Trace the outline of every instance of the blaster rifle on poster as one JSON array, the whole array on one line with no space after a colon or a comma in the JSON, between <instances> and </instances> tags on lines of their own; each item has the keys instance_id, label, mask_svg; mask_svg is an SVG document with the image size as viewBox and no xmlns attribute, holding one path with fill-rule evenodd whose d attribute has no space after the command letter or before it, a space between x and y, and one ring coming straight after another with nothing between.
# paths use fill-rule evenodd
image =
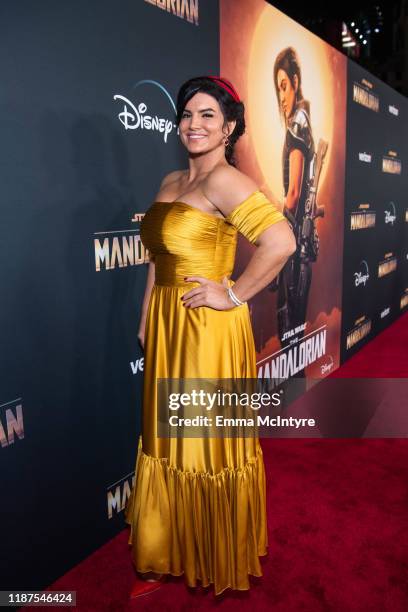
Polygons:
<instances>
[{"instance_id":1,"label":"blaster rifle on poster","mask_svg":"<svg viewBox=\"0 0 408 612\"><path fill-rule=\"evenodd\" d=\"M308 181L308 187L304 213L302 221L298 222L294 215L287 209L285 208L283 212L290 224L294 232L298 249L296 253L300 260L299 288L297 294L301 295L302 278L303 278L302 270L308 264L316 261L319 251L319 238L315 220L319 217L323 218L325 214L325 207L317 204L317 194L320 177L324 161L328 148L328 143L322 139L319 139L317 151L314 155L310 167L310 175ZM269 287L274 291L278 289L279 273Z\"/></svg>"}]
</instances>

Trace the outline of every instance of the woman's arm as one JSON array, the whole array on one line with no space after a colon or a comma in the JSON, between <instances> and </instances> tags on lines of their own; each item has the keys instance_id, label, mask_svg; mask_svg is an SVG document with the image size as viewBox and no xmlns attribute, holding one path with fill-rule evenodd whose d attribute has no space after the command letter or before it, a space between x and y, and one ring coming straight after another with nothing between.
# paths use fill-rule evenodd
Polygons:
<instances>
[{"instance_id":1,"label":"woman's arm","mask_svg":"<svg viewBox=\"0 0 408 612\"><path fill-rule=\"evenodd\" d=\"M242 301L247 301L268 285L277 275L283 267L287 260L296 250L296 243L294 235L287 221L279 221L262 232L255 243L257 247L243 272L236 281L233 288L234 294Z\"/></svg>"},{"instance_id":2,"label":"woman's arm","mask_svg":"<svg viewBox=\"0 0 408 612\"><path fill-rule=\"evenodd\" d=\"M258 237L254 243L257 247L244 271L236 281L233 290L236 296L242 301L247 301L269 284L282 268L287 260L296 250L296 242L292 229L285 218L266 228ZM241 201L243 202L258 189L257 184L251 179L234 168L223 166L213 172L211 180L205 185L205 195L225 216L229 216ZM200 277L189 276L187 280L200 282L201 286L193 289L184 294L183 302L186 306L193 307L204 305L223 310L231 308L232 302L226 291L226 283L220 283Z\"/></svg>"},{"instance_id":3,"label":"woman's arm","mask_svg":"<svg viewBox=\"0 0 408 612\"><path fill-rule=\"evenodd\" d=\"M304 155L302 151L298 149L293 149L289 155L289 181L288 190L285 201L285 205L293 215L295 214L300 195L302 181L304 168Z\"/></svg>"},{"instance_id":4,"label":"woman's arm","mask_svg":"<svg viewBox=\"0 0 408 612\"><path fill-rule=\"evenodd\" d=\"M148 265L148 269L147 276L146 285L141 311L138 334L137 336L143 349L144 348L145 334L146 317L152 289L155 281L155 264L151 261Z\"/></svg>"}]
</instances>

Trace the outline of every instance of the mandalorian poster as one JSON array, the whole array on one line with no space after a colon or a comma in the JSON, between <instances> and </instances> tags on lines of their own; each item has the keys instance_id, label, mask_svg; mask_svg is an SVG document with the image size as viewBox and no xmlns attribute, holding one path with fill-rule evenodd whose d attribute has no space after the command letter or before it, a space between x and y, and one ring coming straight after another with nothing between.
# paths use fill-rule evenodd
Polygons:
<instances>
[{"instance_id":1,"label":"mandalorian poster","mask_svg":"<svg viewBox=\"0 0 408 612\"><path fill-rule=\"evenodd\" d=\"M246 132L237 144L237 167L253 178L268 197L285 215L295 234L297 248L275 280L251 301L251 313L257 353L258 376L263 378L324 377L338 367L340 359L344 197L346 98L346 57L281 12L261 0L250 0L244 3L225 0L221 3L221 75L233 81L245 105ZM240 238L235 274L239 275L255 247Z\"/></svg>"}]
</instances>

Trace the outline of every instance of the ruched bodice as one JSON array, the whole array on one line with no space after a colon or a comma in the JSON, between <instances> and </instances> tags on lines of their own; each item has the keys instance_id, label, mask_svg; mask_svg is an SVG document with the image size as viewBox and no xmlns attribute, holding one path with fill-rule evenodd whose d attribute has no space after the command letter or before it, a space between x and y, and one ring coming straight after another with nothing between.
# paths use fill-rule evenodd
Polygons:
<instances>
[{"instance_id":1,"label":"ruched bodice","mask_svg":"<svg viewBox=\"0 0 408 612\"><path fill-rule=\"evenodd\" d=\"M214 584L215 593L220 593L228 587L244 590L249 588L248 575L262 575L259 556L266 554L267 538L264 464L258 438L220 438L162 437L157 436L159 416L157 382L159 378L232 379L256 377L256 356L248 305L244 304L221 311L205 306L189 308L183 306L180 297L199 282L184 282L185 276L199 276L218 281L225 275L229 278L234 266L238 230L253 244L267 227L285 218L261 191L255 191L225 218L215 216L182 202L154 202L145 215L141 224L141 239L155 265L155 280L147 309L144 352L143 423L135 470L135 484L127 504L125 517L131 528L129 540L136 569L141 572L152 571L184 576L190 586Z\"/></svg>"},{"instance_id":2,"label":"ruched bodice","mask_svg":"<svg viewBox=\"0 0 408 612\"><path fill-rule=\"evenodd\" d=\"M185 276L197 275L219 281L224 275L230 276L234 266L238 230L253 243L264 229L285 217L267 199L261 191L257 190L235 208L231 214L224 218L208 213L181 201L169 202L155 201L145 215L140 228L142 241L156 264L156 285L185 285L183 280Z\"/></svg>"},{"instance_id":3,"label":"ruched bodice","mask_svg":"<svg viewBox=\"0 0 408 612\"><path fill-rule=\"evenodd\" d=\"M233 270L236 247L236 229L222 219L181 202L166 203L162 202L155 202L146 214L141 226L141 238L143 242L153 256L156 266L156 283L160 285L184 285L183 278L193 274L217 280L225 275L229 276Z\"/></svg>"}]
</instances>

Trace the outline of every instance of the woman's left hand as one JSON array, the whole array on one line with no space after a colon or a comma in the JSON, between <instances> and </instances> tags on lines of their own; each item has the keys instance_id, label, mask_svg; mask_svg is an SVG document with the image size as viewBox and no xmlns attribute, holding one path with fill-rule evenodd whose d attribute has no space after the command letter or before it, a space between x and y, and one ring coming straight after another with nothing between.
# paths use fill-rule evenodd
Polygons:
<instances>
[{"instance_id":1,"label":"woman's left hand","mask_svg":"<svg viewBox=\"0 0 408 612\"><path fill-rule=\"evenodd\" d=\"M235 306L228 294L227 290L229 286L228 281L225 275L221 283L199 276L190 276L183 279L186 281L199 282L200 286L190 290L181 297L182 301L185 307L189 308L193 308L201 306L207 306L219 310L227 310L233 308Z\"/></svg>"}]
</instances>

